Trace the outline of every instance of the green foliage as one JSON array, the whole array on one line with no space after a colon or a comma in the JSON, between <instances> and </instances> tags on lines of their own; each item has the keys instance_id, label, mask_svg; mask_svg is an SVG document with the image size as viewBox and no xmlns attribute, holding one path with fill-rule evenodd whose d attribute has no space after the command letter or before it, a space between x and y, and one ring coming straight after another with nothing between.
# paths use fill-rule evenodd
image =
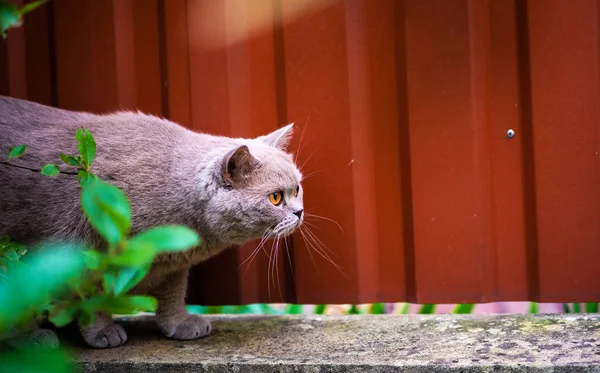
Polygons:
<instances>
[{"instance_id":1,"label":"green foliage","mask_svg":"<svg viewBox=\"0 0 600 373\"><path fill-rule=\"evenodd\" d=\"M474 304L458 304L453 311L454 314L469 314L473 313L475 306Z\"/></svg>"},{"instance_id":2,"label":"green foliage","mask_svg":"<svg viewBox=\"0 0 600 373\"><path fill-rule=\"evenodd\" d=\"M0 355L0 372L37 373L70 373L75 372L74 368L69 362L72 357L62 350L51 351L41 350L42 351L32 350L18 352L4 353Z\"/></svg>"},{"instance_id":3,"label":"green foliage","mask_svg":"<svg viewBox=\"0 0 600 373\"><path fill-rule=\"evenodd\" d=\"M54 176L58 175L60 172L59 168L56 165L52 164L46 164L46 165L42 167L41 171L42 175L49 176L51 177Z\"/></svg>"},{"instance_id":4,"label":"green foliage","mask_svg":"<svg viewBox=\"0 0 600 373\"><path fill-rule=\"evenodd\" d=\"M374 303L370 305L368 313L371 314L385 314L385 305L382 303Z\"/></svg>"},{"instance_id":5,"label":"green foliage","mask_svg":"<svg viewBox=\"0 0 600 373\"><path fill-rule=\"evenodd\" d=\"M433 314L435 313L436 305L434 304L426 304L422 305L418 312L420 314Z\"/></svg>"},{"instance_id":6,"label":"green foliage","mask_svg":"<svg viewBox=\"0 0 600 373\"><path fill-rule=\"evenodd\" d=\"M294 304L290 304L286 306L284 313L287 314L303 314L303 307L302 305Z\"/></svg>"},{"instance_id":7,"label":"green foliage","mask_svg":"<svg viewBox=\"0 0 600 373\"><path fill-rule=\"evenodd\" d=\"M535 302L530 302L529 313L531 314L535 314L539 312L539 305Z\"/></svg>"},{"instance_id":8,"label":"green foliage","mask_svg":"<svg viewBox=\"0 0 600 373\"><path fill-rule=\"evenodd\" d=\"M325 314L327 306L326 304L319 304L315 306L314 314Z\"/></svg>"},{"instance_id":9,"label":"green foliage","mask_svg":"<svg viewBox=\"0 0 600 373\"><path fill-rule=\"evenodd\" d=\"M22 156L25 152L27 147L25 144L21 144L13 147L9 150L8 157L9 160Z\"/></svg>"},{"instance_id":10,"label":"green foliage","mask_svg":"<svg viewBox=\"0 0 600 373\"><path fill-rule=\"evenodd\" d=\"M16 5L8 2L7 0L0 0L0 34L2 38L6 39L6 31L11 28L19 27L23 24L22 18L23 16L39 7L50 0L39 0L25 5L19 10Z\"/></svg>"},{"instance_id":11,"label":"green foliage","mask_svg":"<svg viewBox=\"0 0 600 373\"><path fill-rule=\"evenodd\" d=\"M599 307L598 303L585 303L585 312L588 313L598 313L599 309Z\"/></svg>"},{"instance_id":12,"label":"green foliage","mask_svg":"<svg viewBox=\"0 0 600 373\"><path fill-rule=\"evenodd\" d=\"M187 250L201 244L196 232L186 227L173 225L155 227L130 237L132 212L126 195L116 186L101 180L90 170L96 154L96 142L88 129L80 129L76 135L78 149L81 154L70 155L61 153L60 158L65 164L77 168L77 177L82 188L80 197L82 208L89 223L109 245L107 251L99 251L68 243L46 244L37 247L34 254L27 254L28 248L6 236L0 237L0 335L10 335L13 331L30 326L33 319L41 314L47 314L48 320L56 326L61 327L75 321L84 326L94 321L94 314L102 310L116 315L155 311L158 303L154 297L126 295L146 276L155 257L164 252ZM23 353L0 355L0 367L9 367L11 371L29 372L46 371L57 372L70 371L70 366L65 363L65 355L61 351L28 359L43 362L46 366L56 360L56 367L50 370L42 369L33 361L21 361ZM60 173L57 165L47 164L40 171L41 175L54 176ZM23 154L27 146L21 145L10 149L9 157L14 158Z\"/></svg>"}]
</instances>

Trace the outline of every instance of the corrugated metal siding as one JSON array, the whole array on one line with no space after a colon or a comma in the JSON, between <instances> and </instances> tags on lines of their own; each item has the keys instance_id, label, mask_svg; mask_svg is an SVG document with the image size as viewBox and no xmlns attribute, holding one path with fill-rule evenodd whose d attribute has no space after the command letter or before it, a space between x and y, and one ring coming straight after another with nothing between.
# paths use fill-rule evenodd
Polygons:
<instances>
[{"instance_id":1,"label":"corrugated metal siding","mask_svg":"<svg viewBox=\"0 0 600 373\"><path fill-rule=\"evenodd\" d=\"M250 267L240 266L253 251L255 243L227 252L196 269L190 279L190 303L219 304L262 302L341 303L378 301L447 302L482 302L503 300L572 301L600 301L600 277L596 268L600 261L599 2L595 0L333 0L302 14L292 14L303 0L216 1L210 0L56 0L28 17L24 28L10 31L8 42L0 44L0 93L72 109L102 112L129 107L165 116L195 130L234 136L257 136L293 120L298 128L294 146L306 176L306 211L337 221L312 219L312 230L342 270L338 270L297 235L279 254L279 278L270 278L268 257L260 254ZM261 15L274 20L256 33L250 27ZM515 130L515 138L506 138L507 129Z\"/></svg>"}]
</instances>

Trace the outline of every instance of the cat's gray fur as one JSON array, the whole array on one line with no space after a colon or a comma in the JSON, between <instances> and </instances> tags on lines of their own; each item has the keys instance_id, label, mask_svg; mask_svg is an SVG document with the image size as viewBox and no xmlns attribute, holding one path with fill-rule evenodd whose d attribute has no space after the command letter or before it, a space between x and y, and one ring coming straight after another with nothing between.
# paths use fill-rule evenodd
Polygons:
<instances>
[{"instance_id":1,"label":"cat's gray fur","mask_svg":"<svg viewBox=\"0 0 600 373\"><path fill-rule=\"evenodd\" d=\"M291 234L302 222L302 176L287 149L292 130L292 124L257 139L228 138L195 133L169 121L140 113L120 112L104 115L67 111L13 98L0 97L0 153L6 156L11 146L27 143L27 151L22 157L12 160L11 164L39 169L46 163L61 164L59 153L77 153L75 133L81 127L88 128L95 137L98 151L92 169L99 177L121 187L129 197L133 212L133 233L161 224L183 224L197 230L203 240L201 246L191 251L157 257L150 274L132 291L137 294L150 294L158 298L157 323L167 337L177 339L195 339L211 333L210 322L197 315L189 315L183 307L189 267L215 255L225 248L261 237L268 230L281 235ZM15 240L30 244L43 240L82 240L101 248L102 242L86 221L79 204L80 186L74 176L62 174L55 177L46 177L36 172L0 164L0 234L10 234ZM83 338L90 346L101 348L122 345L127 338L123 328L112 321L111 315L99 315L94 326L81 330ZM284 192L284 203L275 207L269 200L269 194L280 190ZM61 170L74 170L63 164Z\"/></svg>"}]
</instances>

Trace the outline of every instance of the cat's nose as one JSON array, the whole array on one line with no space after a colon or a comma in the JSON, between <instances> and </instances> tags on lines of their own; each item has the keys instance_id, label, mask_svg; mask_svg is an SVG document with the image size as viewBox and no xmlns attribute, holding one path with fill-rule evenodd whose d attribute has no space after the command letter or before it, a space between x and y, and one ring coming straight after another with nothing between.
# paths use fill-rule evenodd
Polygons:
<instances>
[{"instance_id":1,"label":"cat's nose","mask_svg":"<svg viewBox=\"0 0 600 373\"><path fill-rule=\"evenodd\" d=\"M296 215L300 220L303 214L303 210L297 210L299 211L295 211L294 214L295 215Z\"/></svg>"}]
</instances>

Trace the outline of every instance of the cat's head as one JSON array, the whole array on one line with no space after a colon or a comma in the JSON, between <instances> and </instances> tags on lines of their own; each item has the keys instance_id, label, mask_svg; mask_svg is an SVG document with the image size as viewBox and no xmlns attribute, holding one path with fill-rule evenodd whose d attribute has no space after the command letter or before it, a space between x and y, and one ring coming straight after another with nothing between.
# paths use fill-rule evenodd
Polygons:
<instances>
[{"instance_id":1,"label":"cat's head","mask_svg":"<svg viewBox=\"0 0 600 373\"><path fill-rule=\"evenodd\" d=\"M209 202L207 211L211 219L211 226L220 232L220 239L233 244L239 244L251 239L267 237L280 237L290 235L302 224L304 218L303 191L301 184L302 174L295 164L292 155L288 153L288 146L293 130L293 123L266 135L249 140L230 149L220 160L219 168L216 173L220 186L217 192Z\"/></svg>"}]
</instances>

